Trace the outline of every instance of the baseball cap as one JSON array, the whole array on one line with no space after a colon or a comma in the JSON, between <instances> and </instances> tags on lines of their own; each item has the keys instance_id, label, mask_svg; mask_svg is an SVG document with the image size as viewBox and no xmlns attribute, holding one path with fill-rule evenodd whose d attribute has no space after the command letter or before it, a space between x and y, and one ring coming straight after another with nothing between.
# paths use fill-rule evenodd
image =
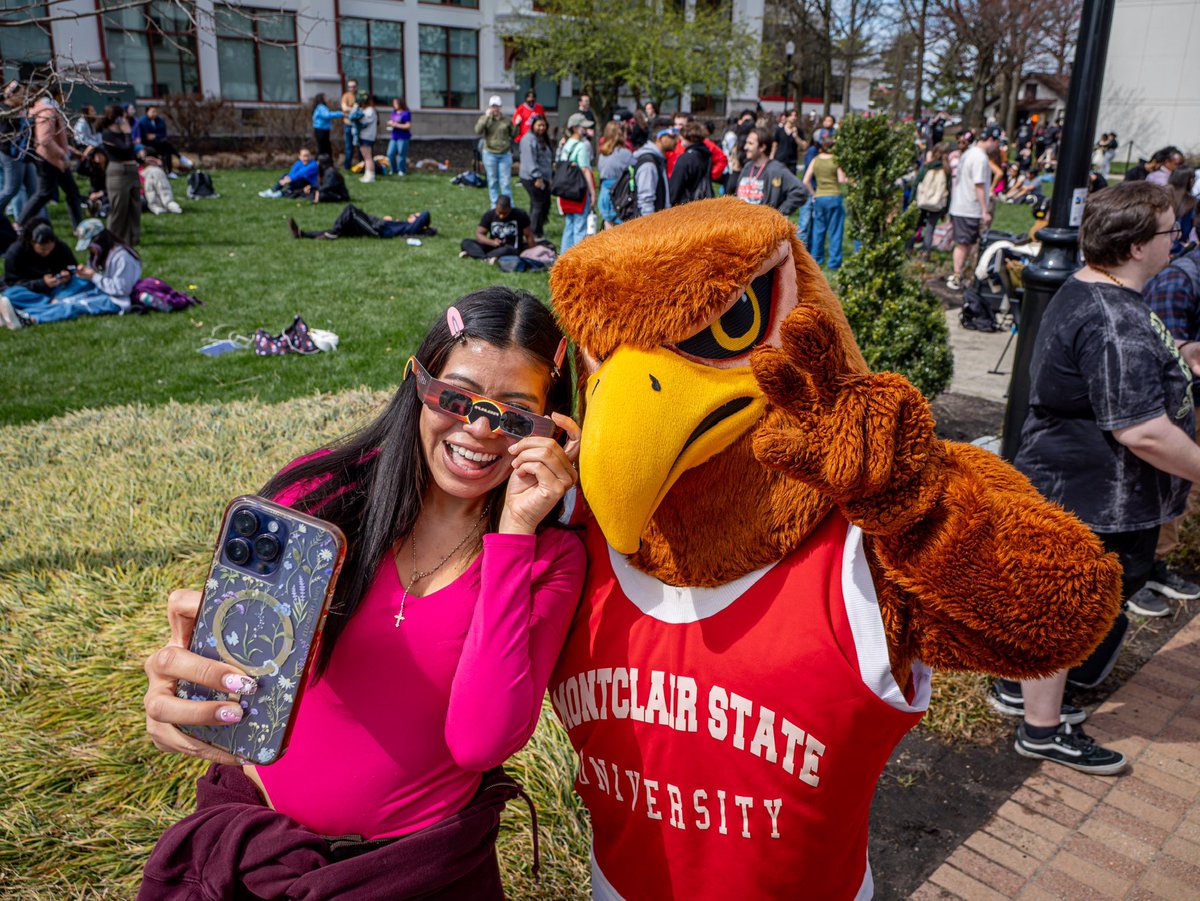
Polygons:
<instances>
[{"instance_id":1,"label":"baseball cap","mask_svg":"<svg viewBox=\"0 0 1200 901\"><path fill-rule=\"evenodd\" d=\"M502 102L499 95L492 95L489 99L489 107L493 106L498 107L502 106Z\"/></svg>"},{"instance_id":2,"label":"baseball cap","mask_svg":"<svg viewBox=\"0 0 1200 901\"><path fill-rule=\"evenodd\" d=\"M77 235L78 239L75 246L76 251L86 251L94 239L104 230L105 226L104 222L99 219L93 218L82 220L77 230Z\"/></svg>"},{"instance_id":3,"label":"baseball cap","mask_svg":"<svg viewBox=\"0 0 1200 901\"><path fill-rule=\"evenodd\" d=\"M568 130L580 127L585 127L589 125L589 119L579 112L571 114L567 121L567 128Z\"/></svg>"},{"instance_id":4,"label":"baseball cap","mask_svg":"<svg viewBox=\"0 0 1200 901\"><path fill-rule=\"evenodd\" d=\"M990 125L985 128L981 134L982 139L986 140L991 139L1000 140L1003 136L1003 131L1001 127L997 125Z\"/></svg>"},{"instance_id":5,"label":"baseball cap","mask_svg":"<svg viewBox=\"0 0 1200 901\"><path fill-rule=\"evenodd\" d=\"M655 140L665 135L675 136L677 131L673 128L665 128L660 130L655 133Z\"/></svg>"}]
</instances>

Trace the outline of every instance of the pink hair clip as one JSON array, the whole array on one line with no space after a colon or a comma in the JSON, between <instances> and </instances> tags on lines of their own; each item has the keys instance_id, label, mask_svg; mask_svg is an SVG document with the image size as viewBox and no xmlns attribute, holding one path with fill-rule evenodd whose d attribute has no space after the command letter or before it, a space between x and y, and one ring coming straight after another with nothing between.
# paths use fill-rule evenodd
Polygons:
<instances>
[{"instance_id":1,"label":"pink hair clip","mask_svg":"<svg viewBox=\"0 0 1200 901\"><path fill-rule=\"evenodd\" d=\"M560 341L554 356L553 374L555 379L560 378L568 347L568 339L564 336Z\"/></svg>"},{"instance_id":2,"label":"pink hair clip","mask_svg":"<svg viewBox=\"0 0 1200 901\"><path fill-rule=\"evenodd\" d=\"M451 337L455 339L459 339L465 342L465 325L460 312L454 306L450 306L446 313L446 318Z\"/></svg>"}]
</instances>

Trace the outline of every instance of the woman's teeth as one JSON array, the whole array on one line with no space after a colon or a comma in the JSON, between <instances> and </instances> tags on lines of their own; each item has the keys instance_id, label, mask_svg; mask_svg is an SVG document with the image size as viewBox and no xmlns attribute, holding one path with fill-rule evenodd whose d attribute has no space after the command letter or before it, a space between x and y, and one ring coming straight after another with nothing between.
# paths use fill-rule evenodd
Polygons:
<instances>
[{"instance_id":1,"label":"woman's teeth","mask_svg":"<svg viewBox=\"0 0 1200 901\"><path fill-rule=\"evenodd\" d=\"M493 454L487 454L471 451L449 443L450 450L453 455L458 456L476 463L485 464L490 464L499 458L499 455Z\"/></svg>"}]
</instances>

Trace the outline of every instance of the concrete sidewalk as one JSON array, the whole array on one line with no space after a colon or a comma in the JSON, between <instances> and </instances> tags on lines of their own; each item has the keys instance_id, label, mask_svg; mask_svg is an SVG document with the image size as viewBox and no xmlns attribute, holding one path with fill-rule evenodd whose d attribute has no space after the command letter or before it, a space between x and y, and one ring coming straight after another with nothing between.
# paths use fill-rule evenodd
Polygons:
<instances>
[{"instance_id":1,"label":"concrete sidewalk","mask_svg":"<svg viewBox=\"0 0 1200 901\"><path fill-rule=\"evenodd\" d=\"M1134 901L1187 901L1200 898L1200 616L1195 616L1125 684L1095 711L1083 728L1101 744L1127 754L1131 766L1117 777L1090 776L1055 763L1043 763L981 829L967 839L911 898L915 901L984 901L1104 898Z\"/></svg>"}]
</instances>

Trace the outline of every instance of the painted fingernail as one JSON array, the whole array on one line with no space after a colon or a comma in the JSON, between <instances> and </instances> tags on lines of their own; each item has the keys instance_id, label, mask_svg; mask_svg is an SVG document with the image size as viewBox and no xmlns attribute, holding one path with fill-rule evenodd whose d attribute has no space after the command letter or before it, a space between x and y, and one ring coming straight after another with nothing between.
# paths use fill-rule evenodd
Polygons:
<instances>
[{"instance_id":1,"label":"painted fingernail","mask_svg":"<svg viewBox=\"0 0 1200 901\"><path fill-rule=\"evenodd\" d=\"M238 723L242 718L242 710L238 707L224 707L219 709L217 716L220 721L226 723Z\"/></svg>"},{"instance_id":2,"label":"painted fingernail","mask_svg":"<svg viewBox=\"0 0 1200 901\"><path fill-rule=\"evenodd\" d=\"M238 694L252 694L257 691L258 687L257 681L251 677L237 674L228 674L223 679L223 684L226 690Z\"/></svg>"}]
</instances>

